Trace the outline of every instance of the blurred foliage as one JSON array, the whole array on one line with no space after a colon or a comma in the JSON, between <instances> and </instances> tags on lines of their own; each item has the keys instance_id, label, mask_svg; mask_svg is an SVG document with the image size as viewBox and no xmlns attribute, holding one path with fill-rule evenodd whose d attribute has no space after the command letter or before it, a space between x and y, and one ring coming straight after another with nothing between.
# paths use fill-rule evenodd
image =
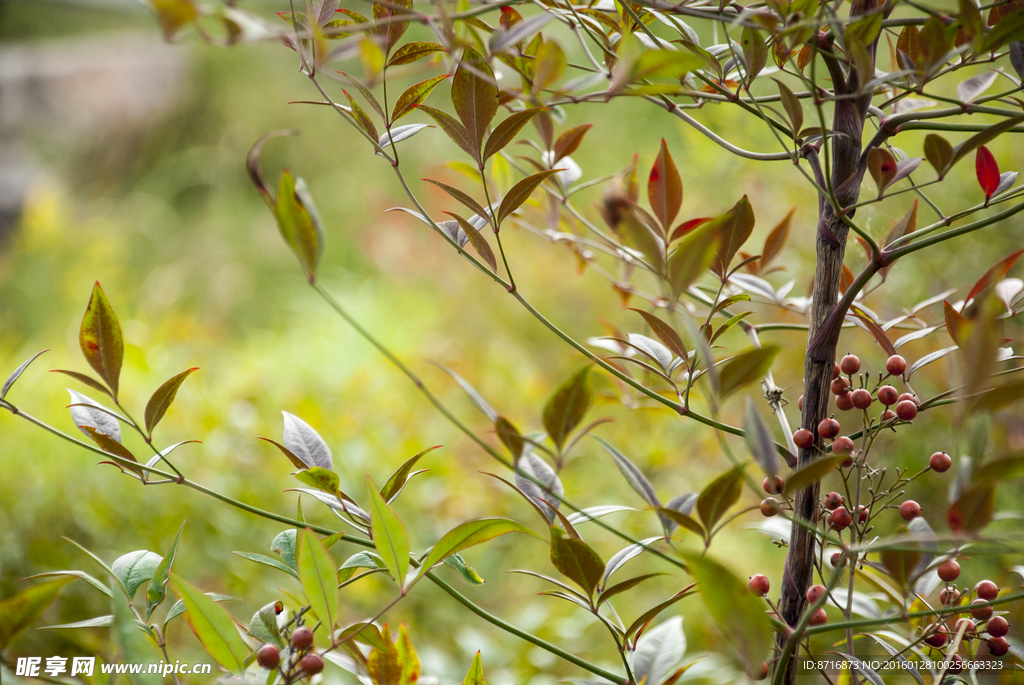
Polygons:
<instances>
[{"instance_id":1,"label":"blurred foliage","mask_svg":"<svg viewBox=\"0 0 1024 685\"><path fill-rule=\"evenodd\" d=\"M143 128L123 129L115 122L91 136L71 135L48 126L29 129L21 140L43 169L33 180L20 221L0 253L0 367L4 374L42 347L53 347L17 384L11 398L30 412L72 433L64 377L44 373L47 368L84 369L76 335L92 281L101 280L128 339L121 393L137 417L154 387L185 368L199 366L156 432L161 444L195 437L204 442L179 448L175 461L191 479L263 508L295 515L292 467L257 434L280 439L282 409L304 417L330 442L344 490L360 492L365 472L381 483L405 459L429 445L444 445L420 462L432 470L414 480L395 506L420 549L461 519L502 515L533 523L527 506L480 472L497 466L438 414L404 378L309 291L244 171L243 160L251 143L268 130L297 129L302 135L267 146L267 169L289 166L309 181L328 232L329 249L320 270L323 284L473 427L487 433L490 426L444 373L424 363L429 358L453 368L523 430L540 430L543 401L581 363L579 358L415 220L383 211L405 199L392 173L329 109L287 102L314 97L292 54L272 44L224 51L186 40L187 79L171 113ZM277 595L285 577L231 554L233 550L265 553L280 527L175 486L143 487L5 412L0 415L0 598L14 591L26 575L92 563L60 537L75 539L109 561L133 549L166 550L183 518L188 518L175 565L178 573L203 589L247 598L233 613L243 620ZM805 292L812 274L816 200L794 171L740 161L646 103L624 101L569 110L567 126L590 121L596 126L574 157L589 179L614 174L638 151L642 168L650 167L662 136L675 157L686 188L683 216L716 216L747 193L758 217L755 244L795 205L797 209L785 271L770 278L776 286L794 277ZM575 673L568 665L473 618L436 588L423 584L384 621L409 624L426 672L459 682L475 651L484 650L488 682L545 684ZM524 536L507 536L465 554L488 584L473 588L445 570L459 590L501 617L612 669L615 653L597 624L562 602L535 597L541 582L503 573L510 568L547 568L547 549ZM712 433L662 410L629 411L610 398L616 391L606 378L597 380L599 402L592 414L616 419L599 431L642 466L664 499L699 489L728 465ZM509 230L505 241L521 286L543 312L578 339L602 335L601 318L629 331L641 325L603 278L589 270L579 275L573 254L522 230ZM1020 234L988 228L982 238L945 246L898 265L869 304L889 316L951 286L963 288L999 257L1020 246ZM102 32L114 51L124 26L140 27L153 42L161 39L145 13L53 3L0 3L0 39L40 39ZM642 505L597 443L586 439L574 451L563 474L567 497L578 503ZM910 438L882 444L891 466L922 466L934 450L968 454L971 435L940 411L921 416ZM759 532L736 525L719 535L715 553L745 573L766 572L777 588L784 554ZM16 654L88 655L104 649L105 629L23 633L13 647ZM105 599L78 582L45 614L44 623L75 621L106 612ZM403 164L445 177L454 147L436 131L403 150ZM782 330L762 336L785 347L775 378L791 398L801 383L803 332ZM354 621L375 613L393 590L372 577L342 594L344 618ZM692 653L713 648L721 639L693 599L679 603ZM906 195L863 210L857 220L878 235L906 210ZM699 115L719 130L736 129L750 148L769 148L732 108ZM850 331L839 344L876 370L885 356L865 331ZM1004 412L991 429L990 442L1024 447L1020 414ZM635 605L651 604L679 590L687 579L667 575L638 588ZM203 660L199 646L182 621L169 635L173 658ZM651 514L616 514L614 520L637 538L658 533ZM945 480L937 475L918 485L921 500L944 501ZM336 520L322 506L303 497L305 517L332 527ZM971 578L997 572L998 558L965 561ZM606 559L623 545L593 531L591 542ZM733 398L723 416L741 425L743 402ZM920 375L942 380L952 367L938 362ZM999 167L1020 170L1024 160L1020 146ZM1001 501L1017 501L1020 481L1000 490ZM943 186L975 201L972 183ZM436 213L445 201L433 188L424 193ZM861 264L864 255L852 244L847 262ZM926 397L930 379L920 378L914 387Z\"/></svg>"}]
</instances>

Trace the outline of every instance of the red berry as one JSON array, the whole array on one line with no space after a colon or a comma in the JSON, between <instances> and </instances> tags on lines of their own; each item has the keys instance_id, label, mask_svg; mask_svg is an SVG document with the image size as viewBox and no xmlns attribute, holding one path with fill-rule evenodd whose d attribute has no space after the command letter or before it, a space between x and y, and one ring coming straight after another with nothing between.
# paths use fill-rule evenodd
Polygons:
<instances>
[{"instance_id":1,"label":"red berry","mask_svg":"<svg viewBox=\"0 0 1024 685\"><path fill-rule=\"evenodd\" d=\"M826 594L827 590L823 585L818 584L810 586L806 593L806 599L809 604L813 604Z\"/></svg>"},{"instance_id":2,"label":"red berry","mask_svg":"<svg viewBox=\"0 0 1024 685\"><path fill-rule=\"evenodd\" d=\"M803 394L799 396L798 403L798 408L801 412L803 409L803 404L804 396Z\"/></svg>"},{"instance_id":3,"label":"red berry","mask_svg":"<svg viewBox=\"0 0 1024 685\"><path fill-rule=\"evenodd\" d=\"M960 594L954 587L945 587L940 594L940 601L945 607L953 604L960 598Z\"/></svg>"},{"instance_id":4,"label":"red berry","mask_svg":"<svg viewBox=\"0 0 1024 685\"><path fill-rule=\"evenodd\" d=\"M887 385L880 388L877 392L877 399L884 405L889 406L897 403L899 392L892 386Z\"/></svg>"},{"instance_id":5,"label":"red berry","mask_svg":"<svg viewBox=\"0 0 1024 685\"><path fill-rule=\"evenodd\" d=\"M777 515L780 510L780 504L778 500L772 497L763 499L760 505L760 512L765 517L771 517Z\"/></svg>"},{"instance_id":6,"label":"red berry","mask_svg":"<svg viewBox=\"0 0 1024 685\"><path fill-rule=\"evenodd\" d=\"M269 644L264 644L257 652L257 662L263 669L272 669L277 667L280 662L280 653L276 646Z\"/></svg>"},{"instance_id":7,"label":"red berry","mask_svg":"<svg viewBox=\"0 0 1024 685\"><path fill-rule=\"evenodd\" d=\"M831 555L830 562L831 566L834 568L839 566L843 559L843 556L841 552L836 552Z\"/></svg>"},{"instance_id":8,"label":"red berry","mask_svg":"<svg viewBox=\"0 0 1024 685\"><path fill-rule=\"evenodd\" d=\"M904 520L908 522L921 515L921 508L919 504L912 500L908 500L900 505L899 509L900 515Z\"/></svg>"},{"instance_id":9,"label":"red berry","mask_svg":"<svg viewBox=\"0 0 1024 685\"><path fill-rule=\"evenodd\" d=\"M954 654L949 660L947 672L952 673L961 673L964 667L964 659L958 654Z\"/></svg>"},{"instance_id":10,"label":"red berry","mask_svg":"<svg viewBox=\"0 0 1024 685\"><path fill-rule=\"evenodd\" d=\"M882 421L887 422L891 421L897 417L896 413L891 410L886 410L882 416Z\"/></svg>"},{"instance_id":11,"label":"red berry","mask_svg":"<svg viewBox=\"0 0 1024 685\"><path fill-rule=\"evenodd\" d=\"M860 505L857 507L858 517L858 522L863 523L867 521L869 514L869 509L864 505Z\"/></svg>"},{"instance_id":12,"label":"red berry","mask_svg":"<svg viewBox=\"0 0 1024 685\"><path fill-rule=\"evenodd\" d=\"M841 468L848 468L853 466L855 459L851 456L847 456L841 463Z\"/></svg>"},{"instance_id":13,"label":"red berry","mask_svg":"<svg viewBox=\"0 0 1024 685\"><path fill-rule=\"evenodd\" d=\"M770 494L775 494L781 492L784 486L784 481L780 476L776 475L773 477L766 477L763 482L763 489Z\"/></svg>"},{"instance_id":14,"label":"red berry","mask_svg":"<svg viewBox=\"0 0 1024 685\"><path fill-rule=\"evenodd\" d=\"M986 632L993 637L1003 637L1008 633L1009 625L1006 619L1002 616L994 616L988 620L986 627Z\"/></svg>"},{"instance_id":15,"label":"red berry","mask_svg":"<svg viewBox=\"0 0 1024 685\"><path fill-rule=\"evenodd\" d=\"M845 454L847 455L852 453L855 448L855 443L848 437L842 436L835 439L831 446L833 454Z\"/></svg>"},{"instance_id":16,"label":"red berry","mask_svg":"<svg viewBox=\"0 0 1024 685\"><path fill-rule=\"evenodd\" d=\"M853 401L852 403L851 393L844 393L846 394L836 396L835 400L836 408L844 412L853 409Z\"/></svg>"},{"instance_id":17,"label":"red berry","mask_svg":"<svg viewBox=\"0 0 1024 685\"><path fill-rule=\"evenodd\" d=\"M909 400L903 400L898 403L896 407L896 415L902 420L907 421L911 421L917 416L918 412L917 404Z\"/></svg>"},{"instance_id":18,"label":"red berry","mask_svg":"<svg viewBox=\"0 0 1024 685\"><path fill-rule=\"evenodd\" d=\"M890 375L897 376L902 376L907 367L906 361L901 355L891 355L886 362L886 370Z\"/></svg>"},{"instance_id":19,"label":"red berry","mask_svg":"<svg viewBox=\"0 0 1024 685\"><path fill-rule=\"evenodd\" d=\"M924 642L932 647L939 648L946 644L948 637L948 631L942 626L941 626L923 640Z\"/></svg>"},{"instance_id":20,"label":"red berry","mask_svg":"<svg viewBox=\"0 0 1024 685\"><path fill-rule=\"evenodd\" d=\"M844 356L840 362L840 368L841 372L848 375L852 375L858 373L861 367L860 359L855 355L849 354Z\"/></svg>"},{"instance_id":21,"label":"red berry","mask_svg":"<svg viewBox=\"0 0 1024 685\"><path fill-rule=\"evenodd\" d=\"M820 436L826 439L832 439L839 435L841 428L840 423L833 418L826 418L819 423L817 429Z\"/></svg>"},{"instance_id":22,"label":"red berry","mask_svg":"<svg viewBox=\"0 0 1024 685\"><path fill-rule=\"evenodd\" d=\"M958 633L965 624L967 624L964 631L965 635L975 632L975 627L973 621L966 618L962 618L956 621L955 629Z\"/></svg>"},{"instance_id":23,"label":"red berry","mask_svg":"<svg viewBox=\"0 0 1024 685\"><path fill-rule=\"evenodd\" d=\"M902 393L898 399L898 402L907 401L911 401L917 404L917 400L916 396L911 393Z\"/></svg>"},{"instance_id":24,"label":"red berry","mask_svg":"<svg viewBox=\"0 0 1024 685\"><path fill-rule=\"evenodd\" d=\"M291 638L291 644L296 651L303 651L309 649L313 644L313 634L307 627L300 627L293 632Z\"/></svg>"},{"instance_id":25,"label":"red berry","mask_svg":"<svg viewBox=\"0 0 1024 685\"><path fill-rule=\"evenodd\" d=\"M873 399L870 392L863 388L853 391L851 399L854 406L855 407L862 410L867 409L871 406Z\"/></svg>"},{"instance_id":26,"label":"red berry","mask_svg":"<svg viewBox=\"0 0 1024 685\"><path fill-rule=\"evenodd\" d=\"M750 591L757 596L765 596L770 590L770 581L764 574L758 574L751 577L748 584Z\"/></svg>"},{"instance_id":27,"label":"red berry","mask_svg":"<svg viewBox=\"0 0 1024 685\"><path fill-rule=\"evenodd\" d=\"M990 653L994 656L1001 657L1008 653L1009 649L1009 643L1005 637L992 637L987 642Z\"/></svg>"},{"instance_id":28,"label":"red berry","mask_svg":"<svg viewBox=\"0 0 1024 685\"><path fill-rule=\"evenodd\" d=\"M827 623L828 619L826 611L822 608L820 608L813 614L809 621L809 626L815 626L824 625Z\"/></svg>"},{"instance_id":29,"label":"red berry","mask_svg":"<svg viewBox=\"0 0 1024 685\"><path fill-rule=\"evenodd\" d=\"M842 495L837 492L830 492L825 497L823 501L826 508L830 510L834 510L843 505Z\"/></svg>"},{"instance_id":30,"label":"red berry","mask_svg":"<svg viewBox=\"0 0 1024 685\"><path fill-rule=\"evenodd\" d=\"M936 452L931 455L929 462L930 467L934 472L943 473L950 469L952 464L952 459L946 452Z\"/></svg>"},{"instance_id":31,"label":"red berry","mask_svg":"<svg viewBox=\"0 0 1024 685\"><path fill-rule=\"evenodd\" d=\"M948 582L954 581L960 576L961 568L957 561L951 559L944 562L937 567L937 573L941 580Z\"/></svg>"},{"instance_id":32,"label":"red berry","mask_svg":"<svg viewBox=\"0 0 1024 685\"><path fill-rule=\"evenodd\" d=\"M998 588L995 583L989 580L981 580L975 587L975 591L979 598L988 601L996 599L999 592Z\"/></svg>"},{"instance_id":33,"label":"red berry","mask_svg":"<svg viewBox=\"0 0 1024 685\"><path fill-rule=\"evenodd\" d=\"M849 392L850 382L845 378L839 377L832 380L830 385L830 389L833 394L838 396L840 395L844 395Z\"/></svg>"},{"instance_id":34,"label":"red berry","mask_svg":"<svg viewBox=\"0 0 1024 685\"><path fill-rule=\"evenodd\" d=\"M324 665L323 659L318 654L310 653L303 657L300 663L300 667L303 672L310 675L315 675L323 671Z\"/></svg>"},{"instance_id":35,"label":"red berry","mask_svg":"<svg viewBox=\"0 0 1024 685\"><path fill-rule=\"evenodd\" d=\"M806 449L811 447L814 443L814 436L812 432L804 427L796 431L793 436L795 445L801 449Z\"/></svg>"},{"instance_id":36,"label":"red berry","mask_svg":"<svg viewBox=\"0 0 1024 685\"><path fill-rule=\"evenodd\" d=\"M969 605L972 617L981 621L985 621L991 618L994 612L993 607L989 605L984 605L986 600L980 599L976 599Z\"/></svg>"},{"instance_id":37,"label":"red berry","mask_svg":"<svg viewBox=\"0 0 1024 685\"><path fill-rule=\"evenodd\" d=\"M755 681L760 681L764 680L768 677L770 670L769 666L767 662L761 662L761 664L755 669L750 672L750 678Z\"/></svg>"},{"instance_id":38,"label":"red berry","mask_svg":"<svg viewBox=\"0 0 1024 685\"><path fill-rule=\"evenodd\" d=\"M833 379L841 375L841 371L839 363L834 363L833 375Z\"/></svg>"},{"instance_id":39,"label":"red berry","mask_svg":"<svg viewBox=\"0 0 1024 685\"><path fill-rule=\"evenodd\" d=\"M841 506L833 511L829 519L831 526L836 530L843 530L852 525L853 521L852 517L847 509Z\"/></svg>"}]
</instances>

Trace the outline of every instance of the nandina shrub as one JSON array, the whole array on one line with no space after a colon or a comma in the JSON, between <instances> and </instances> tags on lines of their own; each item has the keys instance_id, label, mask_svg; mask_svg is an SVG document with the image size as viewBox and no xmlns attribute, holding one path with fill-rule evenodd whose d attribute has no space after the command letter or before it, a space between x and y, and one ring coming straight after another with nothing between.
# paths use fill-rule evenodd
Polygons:
<instances>
[{"instance_id":1,"label":"nandina shrub","mask_svg":"<svg viewBox=\"0 0 1024 685\"><path fill-rule=\"evenodd\" d=\"M223 7L182 0L150 0L168 39L187 32L216 45L272 39L293 50L316 99L366 143L367 157L348 164L389 163L408 196L402 207L463 257L451 264L478 270L586 363L550 395L538 426L517 427L465 379L448 370L493 427L494 439L480 435L442 403L413 371L358 323L317 279L327 235L307 185L286 168L271 186L260 157L273 132L255 143L247 169L312 289L479 447L512 473L492 475L536 512L529 524L481 513L435 540L412 540L393 506L430 450L413 455L393 474L368 473L365 491L343 493L331 448L305 420L285 411L282 440L266 438L294 466L299 492L319 501L346 527L344 532L255 507L192 482L173 463L185 444L153 435L192 368L156 388L137 422L120 384L125 341L113 307L97 283L80 326L80 347L93 373L61 369L90 394L71 389L71 418L90 443L41 422L8 397L34 356L11 374L0 393L0 407L92 453L143 486L182 485L289 527L269 543L274 556L244 551L245 558L278 571L289 585L245 622L173 571L184 523L163 555L142 549L101 565L110 579L64 570L0 603L0 650L54 600L63 584L80 577L112 599L113 613L70 626L137 630L167 654L166 625L183 614L209 654L226 670L247 681L292 683L317 676L329 664L381 685L424 679L410 633L379 621L425 580L438 586L482 620L567 662L601 683L667 685L695 677L678 613L685 603L699 602L726 640L705 679L766 678L792 684L800 673L832 682L833 663L853 682L932 674L937 682L976 677L1016 648L1004 610L1024 594L960 568L967 555L1021 554L1016 542L985 534L996 515L996 485L1024 463L1006 444L954 460L944 449L909 469L886 463L886 441L918 441L914 421L934 411L967 432L1017 399L1024 387L1012 347L1024 296L1020 280L1006 277L1024 250L1012 253L979 274L956 274L967 295L940 292L916 304L887 286L888 273L927 248L954 240L967 248L994 227L1012 231L1024 206L1015 170L1001 170L996 158L1024 128L1020 78L1024 76L1024 5L1014 0L979 7L965 0L946 15L915 4L802 0L757 5L639 2L574 5L557 0L499 6L374 0L367 16L334 0L283 9L278 24L228 3ZM763 245L750 241L760 209L743 195L726 211L704 197L682 217L684 174L663 139L643 189L638 157L609 179L586 179L571 155L584 145L597 145L589 125L564 126L567 107L637 97L692 127L728 153L803 177L818 202L815 228L775 216ZM509 533L535 537L550 547L551 568L523 571L551 584L544 601L567 601L605 628L614 669L570 653L484 610L446 581L483 582L459 552ZM630 405L662 407L715 433L731 468L690 493L660 493L638 461L601 436L603 420L592 418L596 377ZM533 306L517 283L501 232L517 227L572 251L581 267L601 273L635 314L633 329L579 342ZM601 518L624 508L569 500L562 481L563 465L585 437L600 445L645 507L653 536L638 539ZM713 543L723 527L756 517L787 557L782 569L757 569L717 554ZM400 154L428 135L445 135L461 150L462 188L431 177L415 183ZM807 330L798 421L774 378L802 376L774 364L781 347L761 340L777 330ZM774 151L749 151L698 120L696 115L733 107L772 134ZM353 622L343 617L343 598L371 573L391 579L396 593L374 616ZM638 568L654 557L689 578L678 591L653 606L634 606L629 592L659 574ZM788 243L813 239L817 256L812 280L801 295L795 279L778 285ZM955 166L973 160L978 189L967 207L945 190ZM861 223L858 210L879 204L899 216L882 236ZM939 388L915 373L944 358L957 372ZM430 185L448 197L442 220L419 200ZM619 539L622 550L605 560L587 538ZM923 479L949 481L949 500L930 496ZM433 32L432 40L403 40L413 24ZM878 653L901 665L881 674L872 666ZM464 682L485 682L478 653ZM727 421L744 396L742 427ZM581 207L577 193L598 201L595 212Z\"/></svg>"}]
</instances>

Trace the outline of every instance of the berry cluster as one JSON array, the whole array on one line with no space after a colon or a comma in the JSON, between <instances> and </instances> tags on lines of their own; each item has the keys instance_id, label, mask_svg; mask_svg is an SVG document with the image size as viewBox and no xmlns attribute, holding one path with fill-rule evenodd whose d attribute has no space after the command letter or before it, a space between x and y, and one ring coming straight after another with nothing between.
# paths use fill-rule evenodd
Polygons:
<instances>
[{"instance_id":1,"label":"berry cluster","mask_svg":"<svg viewBox=\"0 0 1024 685\"><path fill-rule=\"evenodd\" d=\"M302 678L313 676L323 671L324 667L323 658L312 650L314 645L314 637L312 631L304 626L300 626L291 633L290 640L290 656L286 663L282 665L281 653L277 646L268 643L257 649L256 658L259 666L268 670L278 670L286 684Z\"/></svg>"},{"instance_id":2,"label":"berry cluster","mask_svg":"<svg viewBox=\"0 0 1024 685\"><path fill-rule=\"evenodd\" d=\"M983 580L977 583L973 591L974 599L966 604L962 604L973 594L968 592L966 596L959 591L955 585L948 585L959 578L961 570L960 564L953 558L941 563L936 569L939 577L948 584L940 593L940 601L944 607L955 607L962 606L962 613L970 613L972 618L960 617L951 630L942 620L928 627L923 641L932 648L940 649L946 646L950 635L958 632L964 627L964 640L985 639L991 655L998 657L1005 655L1009 650L1009 643L1006 637L1010 625L1004 615L996 615L994 608L989 603L997 598L999 594L998 586L990 580ZM958 657L954 655L950 660L955 662Z\"/></svg>"}]
</instances>

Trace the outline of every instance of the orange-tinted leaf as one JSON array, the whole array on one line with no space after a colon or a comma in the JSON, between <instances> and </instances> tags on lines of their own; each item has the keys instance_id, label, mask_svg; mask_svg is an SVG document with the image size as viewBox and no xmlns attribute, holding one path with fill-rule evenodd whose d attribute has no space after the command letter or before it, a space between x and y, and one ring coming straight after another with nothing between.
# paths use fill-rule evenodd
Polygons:
<instances>
[{"instance_id":1,"label":"orange-tinted leaf","mask_svg":"<svg viewBox=\"0 0 1024 685\"><path fill-rule=\"evenodd\" d=\"M483 154L483 160L485 161L512 142L523 126L544 109L540 108L533 108L513 113L494 128L487 141Z\"/></svg>"},{"instance_id":2,"label":"orange-tinted leaf","mask_svg":"<svg viewBox=\"0 0 1024 685\"><path fill-rule=\"evenodd\" d=\"M897 161L891 152L887 149L883 147L877 147L869 150L867 161L868 165L868 169L878 188L880 198L886 187L892 182L896 175L897 171Z\"/></svg>"},{"instance_id":3,"label":"orange-tinted leaf","mask_svg":"<svg viewBox=\"0 0 1024 685\"><path fill-rule=\"evenodd\" d=\"M974 487L962 493L958 499L951 505L947 512L947 521L951 530L957 533L964 532L972 533L981 530L992 520L995 508L995 483L989 482Z\"/></svg>"},{"instance_id":4,"label":"orange-tinted leaf","mask_svg":"<svg viewBox=\"0 0 1024 685\"><path fill-rule=\"evenodd\" d=\"M493 73L484 59L476 51L466 50L453 79L451 95L455 110L475 145L475 149L479 150L484 140L487 128L497 112L498 106L498 89L494 81Z\"/></svg>"},{"instance_id":5,"label":"orange-tinted leaf","mask_svg":"<svg viewBox=\"0 0 1024 685\"><path fill-rule=\"evenodd\" d=\"M945 321L947 330L953 340L958 346L962 347L963 335L967 324L966 319L949 304L949 302L944 300L943 304Z\"/></svg>"},{"instance_id":6,"label":"orange-tinted leaf","mask_svg":"<svg viewBox=\"0 0 1024 685\"><path fill-rule=\"evenodd\" d=\"M145 422L147 431L151 436L153 430L174 401L177 391L185 379L199 367L194 367L176 375L160 386L154 393L147 404L145 411Z\"/></svg>"},{"instance_id":7,"label":"orange-tinted leaf","mask_svg":"<svg viewBox=\"0 0 1024 685\"><path fill-rule=\"evenodd\" d=\"M770 232L765 241L761 256L761 268L762 270L781 252L789 237L793 216L797 207L793 206L781 222Z\"/></svg>"},{"instance_id":8,"label":"orange-tinted leaf","mask_svg":"<svg viewBox=\"0 0 1024 685\"><path fill-rule=\"evenodd\" d=\"M123 337L118 321L99 283L95 282L90 301L80 327L79 340L82 352L88 362L106 383L115 399L118 393L119 377L124 355Z\"/></svg>"},{"instance_id":9,"label":"orange-tinted leaf","mask_svg":"<svg viewBox=\"0 0 1024 685\"><path fill-rule=\"evenodd\" d=\"M449 212L444 212L454 218L459 224L468 237L474 249L493 271L497 272L497 264L495 256L488 243L478 230L462 217L456 214Z\"/></svg>"},{"instance_id":10,"label":"orange-tinted leaf","mask_svg":"<svg viewBox=\"0 0 1024 685\"><path fill-rule=\"evenodd\" d=\"M721 237L721 241L718 250L716 262L713 267L720 277L724 277L734 256L750 236L755 224L755 216L746 194L742 199L724 215L712 221Z\"/></svg>"},{"instance_id":11,"label":"orange-tinted leaf","mask_svg":"<svg viewBox=\"0 0 1024 685\"><path fill-rule=\"evenodd\" d=\"M638 309L631 309L641 315L658 338L678 357L687 362L688 356L685 346L677 332L666 322L651 313Z\"/></svg>"},{"instance_id":12,"label":"orange-tinted leaf","mask_svg":"<svg viewBox=\"0 0 1024 685\"><path fill-rule=\"evenodd\" d=\"M498 209L497 223L500 224L509 215L521 206L541 183L550 176L563 170L561 169L553 169L534 174L525 178L514 185L503 198Z\"/></svg>"},{"instance_id":13,"label":"orange-tinted leaf","mask_svg":"<svg viewBox=\"0 0 1024 685\"><path fill-rule=\"evenodd\" d=\"M859 313L855 315L867 328L872 334L888 356L896 355L897 351L885 332L879 325L866 316Z\"/></svg>"},{"instance_id":14,"label":"orange-tinted leaf","mask_svg":"<svg viewBox=\"0 0 1024 685\"><path fill-rule=\"evenodd\" d=\"M924 144L924 153L926 158L936 171L941 179L944 177L953 160L954 152L953 146L944 138L937 134L931 133L926 136Z\"/></svg>"},{"instance_id":15,"label":"orange-tinted leaf","mask_svg":"<svg viewBox=\"0 0 1024 685\"><path fill-rule=\"evenodd\" d=\"M673 241L682 237L692 230L712 219L711 217L702 217L685 221L674 229L669 241Z\"/></svg>"},{"instance_id":16,"label":"orange-tinted leaf","mask_svg":"<svg viewBox=\"0 0 1024 685\"><path fill-rule=\"evenodd\" d=\"M480 146L475 142L474 137L464 125L444 111L424 105L420 105L416 108L432 117L449 138L472 157L476 162L481 163Z\"/></svg>"},{"instance_id":17,"label":"orange-tinted leaf","mask_svg":"<svg viewBox=\"0 0 1024 685\"><path fill-rule=\"evenodd\" d=\"M665 233L678 213L681 206L683 195L683 186L677 169L668 150L664 139L662 139L658 156L650 172L648 183L648 198L653 212L660 222Z\"/></svg>"},{"instance_id":18,"label":"orange-tinted leaf","mask_svg":"<svg viewBox=\"0 0 1024 685\"><path fill-rule=\"evenodd\" d=\"M564 157L570 155L579 147L585 134L592 128L592 124L584 124L570 129L560 134L554 143L553 149L555 163Z\"/></svg>"},{"instance_id":19,"label":"orange-tinted leaf","mask_svg":"<svg viewBox=\"0 0 1024 685\"><path fill-rule=\"evenodd\" d=\"M392 56L388 62L388 66L394 66L408 64L419 60L429 55L441 52L446 52L445 48L438 44L428 42L414 41L401 46Z\"/></svg>"},{"instance_id":20,"label":"orange-tinted leaf","mask_svg":"<svg viewBox=\"0 0 1024 685\"><path fill-rule=\"evenodd\" d=\"M112 437L98 431L94 428L90 426L79 426L103 451L116 456L128 462L137 463L137 460L131 452L119 442ZM141 477L145 476L143 470L137 466L117 462L114 464L123 471L126 468L132 471Z\"/></svg>"},{"instance_id":21,"label":"orange-tinted leaf","mask_svg":"<svg viewBox=\"0 0 1024 685\"><path fill-rule=\"evenodd\" d=\"M999 185L1000 181L1000 173L995 159L991 152L985 146L981 146L977 149L976 156L976 173L979 184L985 194L986 202L992 197Z\"/></svg>"},{"instance_id":22,"label":"orange-tinted leaf","mask_svg":"<svg viewBox=\"0 0 1024 685\"><path fill-rule=\"evenodd\" d=\"M965 301L970 301L980 292L988 287L997 280L1001 279L1018 260L1024 252L1024 248L1015 252L1000 260L986 271L984 275L975 283Z\"/></svg>"}]
</instances>

